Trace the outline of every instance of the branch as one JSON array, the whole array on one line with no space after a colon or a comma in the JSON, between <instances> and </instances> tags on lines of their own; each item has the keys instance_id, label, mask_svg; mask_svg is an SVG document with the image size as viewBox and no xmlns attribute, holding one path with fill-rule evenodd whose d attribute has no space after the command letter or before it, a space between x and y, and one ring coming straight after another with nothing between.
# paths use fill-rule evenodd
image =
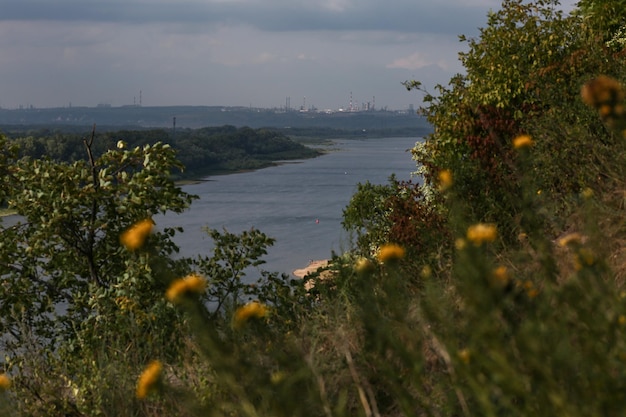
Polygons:
<instances>
[{"instance_id":1,"label":"branch","mask_svg":"<svg viewBox=\"0 0 626 417\"><path fill-rule=\"evenodd\" d=\"M88 233L86 252L87 262L88 262L91 279L95 282L99 284L101 283L96 266L93 251L95 240L95 232L94 228L97 217L98 207L98 203L95 197L92 202L91 212L90 227ZM87 152L90 164L94 189L96 192L99 188L98 173L97 168L93 154L92 147L95 136L96 125L94 123L91 137L89 140L85 139L83 141L85 145Z\"/></svg>"}]
</instances>

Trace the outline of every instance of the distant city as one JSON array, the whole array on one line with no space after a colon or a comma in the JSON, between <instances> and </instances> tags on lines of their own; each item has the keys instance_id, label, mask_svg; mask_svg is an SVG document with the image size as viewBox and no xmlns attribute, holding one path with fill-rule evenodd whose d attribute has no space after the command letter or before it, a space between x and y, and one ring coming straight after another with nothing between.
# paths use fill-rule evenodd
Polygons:
<instances>
[{"instance_id":1,"label":"distant city","mask_svg":"<svg viewBox=\"0 0 626 417\"><path fill-rule=\"evenodd\" d=\"M370 102L356 104L351 101L345 108L333 109L319 109L314 106L307 106L305 98L300 106L292 107L290 97L286 98L284 107L274 108L207 106L143 106L140 100L131 105L113 106L103 103L93 107L78 107L72 106L52 108L37 108L33 106L22 106L16 109L0 109L0 125L32 125L55 126L67 125L72 126L90 125L131 127L190 128L225 125L257 127L325 127L343 129L391 129L428 126L425 119L417 114L412 105L403 110L389 110L385 108L376 108L374 96Z\"/></svg>"}]
</instances>

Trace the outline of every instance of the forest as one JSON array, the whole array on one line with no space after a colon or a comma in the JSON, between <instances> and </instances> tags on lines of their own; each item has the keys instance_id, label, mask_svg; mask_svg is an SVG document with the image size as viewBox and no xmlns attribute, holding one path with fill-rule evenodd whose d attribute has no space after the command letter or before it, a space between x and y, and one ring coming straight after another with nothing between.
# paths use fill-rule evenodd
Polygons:
<instances>
[{"instance_id":1,"label":"forest","mask_svg":"<svg viewBox=\"0 0 626 417\"><path fill-rule=\"evenodd\" d=\"M626 0L580 0L571 14L564 15L557 0L505 0L488 16L477 37L460 37L463 72L430 92L417 80L407 80L404 86L425 96L420 112L433 128L411 151L423 182L390 180L385 185L361 184L343 212L343 228L354 238L345 253L331 253L329 264L299 281L278 271L263 270L263 258L275 239L254 228L235 235L225 230L205 230L215 249L195 258L180 257L173 238L181 228L159 228L154 222L162 212L184 213L195 199L176 184L171 174L184 168L184 151L174 144L184 138L190 152L217 159L202 138L215 134L232 155L283 153L284 138L271 132L223 127L178 132L166 142L158 131L152 133L156 141L135 142L151 133L111 135L106 143L87 132L62 150L54 139L50 146L69 159L25 157L28 148L43 150L35 139L0 137L0 199L24 219L16 226L0 226L0 414L7 416L112 416L431 417L624 416L626 401ZM261 147L249 137L267 137Z\"/></svg>"},{"instance_id":2,"label":"forest","mask_svg":"<svg viewBox=\"0 0 626 417\"><path fill-rule=\"evenodd\" d=\"M95 124L91 129L74 127L69 131L58 128L41 128L34 126L7 127L4 132L11 142L19 147L19 156L37 159L46 157L59 162L74 162L85 158L85 140L92 142L91 151L95 156L99 156L109 150L119 146L134 148L138 146L151 145L160 142L170 144L175 151L178 159L184 165L184 170L171 173L175 179L197 179L204 176L215 174L268 167L279 161L310 158L321 155L320 151L315 150L291 139L275 129L253 129L245 127L237 128L233 126L210 127L195 129L155 129L109 130L99 132Z\"/></svg>"}]
</instances>

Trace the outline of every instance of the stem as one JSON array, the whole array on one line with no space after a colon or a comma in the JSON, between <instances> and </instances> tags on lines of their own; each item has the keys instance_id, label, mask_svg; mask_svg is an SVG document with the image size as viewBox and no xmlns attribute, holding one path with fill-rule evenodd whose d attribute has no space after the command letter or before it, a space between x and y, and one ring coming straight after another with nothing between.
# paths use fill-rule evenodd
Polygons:
<instances>
[{"instance_id":1,"label":"stem","mask_svg":"<svg viewBox=\"0 0 626 417\"><path fill-rule=\"evenodd\" d=\"M98 202L95 197L92 202L90 221L90 226L88 231L87 242L85 253L87 259L91 280L102 286L104 284L100 281L94 257L95 231L95 225L97 218L98 206ZM93 186L95 191L99 190L98 171L93 154L92 147L95 136L96 125L94 123L90 140L83 139L86 149L91 169Z\"/></svg>"}]
</instances>

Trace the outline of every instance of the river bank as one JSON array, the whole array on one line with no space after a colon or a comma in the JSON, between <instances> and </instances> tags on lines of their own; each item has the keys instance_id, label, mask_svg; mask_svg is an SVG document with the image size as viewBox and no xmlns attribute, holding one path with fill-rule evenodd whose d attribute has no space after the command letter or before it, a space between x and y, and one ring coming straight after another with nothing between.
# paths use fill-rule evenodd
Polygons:
<instances>
[{"instance_id":1,"label":"river bank","mask_svg":"<svg viewBox=\"0 0 626 417\"><path fill-rule=\"evenodd\" d=\"M301 279L305 277L309 274L315 272L320 268L323 268L327 266L329 261L327 260L311 260L305 268L297 269L292 272L293 275Z\"/></svg>"}]
</instances>

